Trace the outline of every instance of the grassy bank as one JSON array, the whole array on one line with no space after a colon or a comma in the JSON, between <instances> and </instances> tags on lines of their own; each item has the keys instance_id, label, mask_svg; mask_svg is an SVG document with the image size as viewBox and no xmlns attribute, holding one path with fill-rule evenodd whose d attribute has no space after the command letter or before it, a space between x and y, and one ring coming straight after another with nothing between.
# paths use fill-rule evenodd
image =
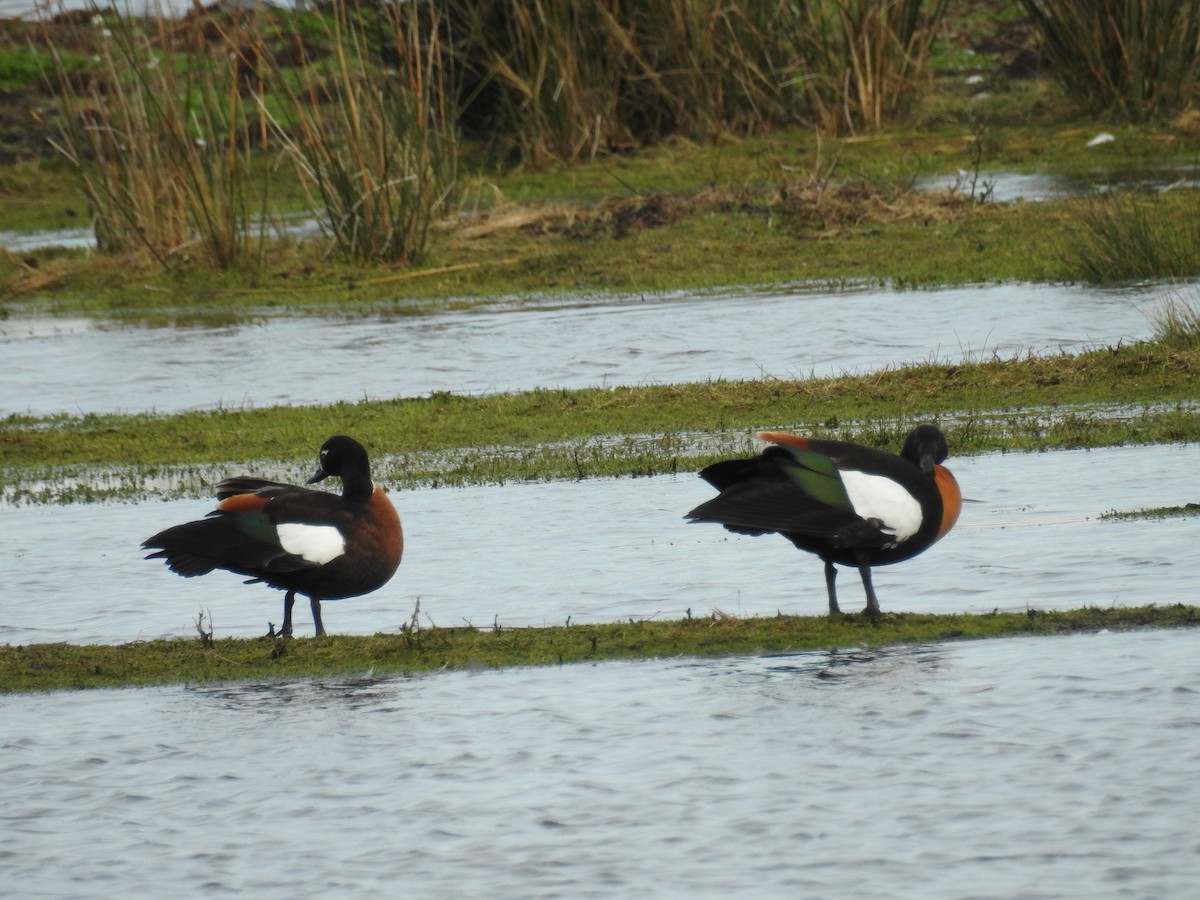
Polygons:
<instances>
[{"instance_id":1,"label":"grassy bank","mask_svg":"<svg viewBox=\"0 0 1200 900\"><path fill-rule=\"evenodd\" d=\"M803 194L788 195L784 180L758 189L728 186L693 193L667 194L647 169L644 193L627 192L613 179L608 195L594 204L577 196L566 202L513 203L435 225L423 268L386 263L349 265L328 256L320 241L276 241L266 246L255 268L220 272L183 267L168 273L144 257L50 250L0 255L0 309L13 314L78 312L125 319L224 320L274 314L286 310L338 313L381 310L412 313L492 302L498 297L715 290L735 285L889 285L903 288L975 283L1105 280L1104 270L1097 271L1087 223L1107 220L1094 199L1063 199L1008 205L977 203L954 191L931 194L857 181L843 188L806 188ZM1159 235L1194 236L1197 207L1194 191L1129 196L1118 217L1143 222L1148 241L1161 246ZM1184 277L1194 270L1194 251L1158 270L1158 277ZM672 162L662 159L661 179Z\"/></svg>"},{"instance_id":2,"label":"grassy bank","mask_svg":"<svg viewBox=\"0 0 1200 900\"><path fill-rule=\"evenodd\" d=\"M1032 450L1200 440L1200 349L1172 350L1156 344L1136 344L1077 355L944 365L929 364L837 378L706 383L579 390L546 390L475 397L448 394L330 406L227 409L171 415L94 415L46 419L12 416L0 423L0 496L11 502L52 502L206 495L222 473L268 461L277 478L294 478L310 466L315 436L340 431L355 435L373 450L377 479L392 486L480 483L614 475L644 475L690 469L753 446L752 431L768 428L855 440L895 451L913 421L936 420L946 431L954 454L1001 450Z\"/></svg>"},{"instance_id":3,"label":"grassy bank","mask_svg":"<svg viewBox=\"0 0 1200 900\"><path fill-rule=\"evenodd\" d=\"M276 638L154 641L113 646L50 644L0 648L0 693L5 692L314 677L332 677L369 673L376 675L659 657L783 653L1019 635L1050 635L1125 629L1193 627L1200 623L1200 607L1180 606L1119 609L1087 608L1073 611L947 615L889 614L877 623L856 615L829 617L782 616L744 619L718 615L667 622L648 621L535 628L436 628L387 634L280 640Z\"/></svg>"}]
</instances>

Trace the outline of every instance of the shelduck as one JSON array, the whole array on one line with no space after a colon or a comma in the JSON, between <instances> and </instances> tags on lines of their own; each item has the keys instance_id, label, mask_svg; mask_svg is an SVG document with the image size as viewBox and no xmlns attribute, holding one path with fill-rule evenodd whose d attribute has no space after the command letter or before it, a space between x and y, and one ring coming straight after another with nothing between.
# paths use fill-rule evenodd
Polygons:
<instances>
[{"instance_id":1,"label":"shelduck","mask_svg":"<svg viewBox=\"0 0 1200 900\"><path fill-rule=\"evenodd\" d=\"M398 568L403 552L403 533L398 513L382 488L372 482L368 453L357 440L336 434L320 448L318 469L307 483L312 484L333 476L342 478L342 494L244 476L227 478L216 486L217 507L205 518L168 528L143 542L142 549L155 550L146 559L163 558L171 570L187 578L222 569L250 577L246 583L264 583L286 592L281 635L292 635L292 609L297 592L310 598L316 636L324 635L320 601L355 597L375 591L389 581Z\"/></svg>"},{"instance_id":2,"label":"shelduck","mask_svg":"<svg viewBox=\"0 0 1200 900\"><path fill-rule=\"evenodd\" d=\"M690 511L685 517L695 522L715 522L738 534L757 535L774 532L786 537L798 548L815 554L824 561L830 614L840 612L835 587L836 565L857 566L865 588L868 616L879 617L880 609L871 579L871 567L901 562L922 552L949 532L959 516L963 498L954 476L942 464L949 454L946 440L940 429L926 423L911 430L899 455L846 442L815 439L770 431L758 435L772 445L756 458L726 460L706 467L699 474L721 493Z\"/></svg>"}]
</instances>

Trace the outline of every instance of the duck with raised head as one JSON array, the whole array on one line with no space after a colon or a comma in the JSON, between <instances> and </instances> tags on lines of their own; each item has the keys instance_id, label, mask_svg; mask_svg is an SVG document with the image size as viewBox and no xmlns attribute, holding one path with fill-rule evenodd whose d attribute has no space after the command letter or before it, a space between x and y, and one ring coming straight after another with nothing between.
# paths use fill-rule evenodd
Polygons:
<instances>
[{"instance_id":1,"label":"duck with raised head","mask_svg":"<svg viewBox=\"0 0 1200 900\"><path fill-rule=\"evenodd\" d=\"M403 550L403 534L399 516L383 489L372 481L367 451L358 441L344 435L334 435L320 448L318 468L307 484L313 484L332 476L341 477L342 494L245 476L227 478L216 485L217 507L206 518L171 527L144 541L142 549L155 550L146 559L163 558L172 571L189 578L221 569L249 577L248 584L261 582L286 592L281 635L292 635L292 609L297 592L310 598L316 635L325 635L320 602L369 594L388 582L399 566Z\"/></svg>"},{"instance_id":2,"label":"duck with raised head","mask_svg":"<svg viewBox=\"0 0 1200 900\"><path fill-rule=\"evenodd\" d=\"M735 533L753 535L776 532L824 561L830 614L840 612L835 587L836 565L857 566L867 597L866 615L878 617L881 610L872 584L871 567L901 562L924 551L951 530L959 515L963 498L953 475L942 464L949 454L945 435L933 425L923 424L910 431L899 455L847 442L806 438L785 433L763 432L758 436L771 444L757 457L718 462L703 469L699 474L721 493L693 509L685 517L695 522L716 522Z\"/></svg>"}]
</instances>

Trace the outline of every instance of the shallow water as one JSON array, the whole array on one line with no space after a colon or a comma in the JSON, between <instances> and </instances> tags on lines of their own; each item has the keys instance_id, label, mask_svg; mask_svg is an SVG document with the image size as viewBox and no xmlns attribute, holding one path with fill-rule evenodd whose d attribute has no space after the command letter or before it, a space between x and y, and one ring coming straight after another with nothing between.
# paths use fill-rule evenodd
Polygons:
<instances>
[{"instance_id":1,"label":"shallow water","mask_svg":"<svg viewBox=\"0 0 1200 900\"><path fill-rule=\"evenodd\" d=\"M955 189L968 196L999 203L1023 201L1037 202L1065 197L1103 194L1110 191L1150 191L1159 192L1184 188L1196 188L1200 171L1192 162L1183 164L1150 166L1136 170L1107 170L1098 166L1090 176L1063 177L1038 173L1022 173L986 170L974 173L965 170L919 179L914 186L917 190L933 191Z\"/></svg>"},{"instance_id":2,"label":"shallow water","mask_svg":"<svg viewBox=\"0 0 1200 900\"><path fill-rule=\"evenodd\" d=\"M1185 897L1200 878L1200 842L1191 826L1200 797L1199 632L1109 634L905 647L880 652L614 663L398 678L114 691L0 698L4 729L0 776L5 785L0 850L7 893L28 898L246 894L251 896L728 897Z\"/></svg>"},{"instance_id":3,"label":"shallow water","mask_svg":"<svg viewBox=\"0 0 1200 900\"><path fill-rule=\"evenodd\" d=\"M694 475L394 492L406 531L405 559L393 581L372 595L324 604L325 625L332 633L396 632L420 602L420 625L538 625L653 617L673 619L720 610L733 615L820 614L826 607L822 564L778 537L736 537L715 526L685 523L682 515L711 495L711 488ZM1200 483L1179 479L1200 469L1198 446L1153 446L1030 454L993 454L948 461L969 501L952 533L920 557L875 572L875 584L884 609L943 613L1196 602L1195 546L1200 542L1200 516L1157 521L1100 521L1103 512L1200 502ZM0 643L114 643L159 637L193 635L198 609L210 614L218 636L255 636L281 621L282 593L223 572L185 581L157 561L144 561L138 543L161 528L204 515L211 502L191 500L131 505L45 506L6 510L0 518L0 543L11 550L0 563ZM838 582L844 610L854 611L865 602L856 572L845 570ZM310 633L309 611L297 603L297 633Z\"/></svg>"},{"instance_id":4,"label":"shallow water","mask_svg":"<svg viewBox=\"0 0 1200 900\"><path fill-rule=\"evenodd\" d=\"M88 319L31 319L14 316L0 325L0 413L171 412L195 408L315 404L426 395L434 391L476 393L729 379L831 375L901 364L1069 352L1143 338L1152 331L1148 317L1174 290L1163 285L1116 291L1068 285L1006 285L926 291L788 292L745 292L705 297L686 295L420 316L339 318L287 317L221 327L146 328L105 326Z\"/></svg>"},{"instance_id":5,"label":"shallow water","mask_svg":"<svg viewBox=\"0 0 1200 900\"><path fill-rule=\"evenodd\" d=\"M89 8L95 0L59 0L51 5L41 0L0 0L0 17L16 17L36 19L40 9L50 8L50 13L54 14L61 10L66 11ZM95 4L102 8L112 7L125 14L136 15L153 14L160 9L169 14L183 14L192 8L192 0L104 0Z\"/></svg>"},{"instance_id":6,"label":"shallow water","mask_svg":"<svg viewBox=\"0 0 1200 900\"><path fill-rule=\"evenodd\" d=\"M0 230L0 247L17 254L28 253L52 247L71 249L97 249L95 229L91 226L70 228L20 231ZM256 242L263 237L269 240L282 238L301 239L311 238L321 233L320 223L308 214L294 215L275 217L268 223L252 223L246 230L252 241Z\"/></svg>"}]
</instances>

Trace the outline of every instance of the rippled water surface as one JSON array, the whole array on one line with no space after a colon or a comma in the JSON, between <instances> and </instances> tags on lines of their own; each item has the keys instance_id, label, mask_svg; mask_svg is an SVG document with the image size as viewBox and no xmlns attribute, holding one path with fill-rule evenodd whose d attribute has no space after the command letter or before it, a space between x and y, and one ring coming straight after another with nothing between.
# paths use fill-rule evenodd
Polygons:
<instances>
[{"instance_id":1,"label":"rippled water surface","mask_svg":"<svg viewBox=\"0 0 1200 900\"><path fill-rule=\"evenodd\" d=\"M424 395L436 390L475 393L551 388L838 374L905 363L1019 356L1026 353L1069 352L1146 337L1152 329L1147 318L1170 292L1162 286L1113 292L1073 286L1006 285L912 292L748 293L708 297L682 296L421 316L338 318L273 318L254 324L207 327L152 328L103 326L89 319L11 319L0 323L0 413L54 414L157 410L163 412L228 405L312 404Z\"/></svg>"},{"instance_id":2,"label":"rippled water surface","mask_svg":"<svg viewBox=\"0 0 1200 900\"><path fill-rule=\"evenodd\" d=\"M217 896L762 897L1187 897L1200 879L1200 840L1193 826L1200 795L1200 632L1093 635L707 661L664 660L381 679L116 691L2 698L4 798L0 851L7 893L23 897Z\"/></svg>"}]
</instances>

